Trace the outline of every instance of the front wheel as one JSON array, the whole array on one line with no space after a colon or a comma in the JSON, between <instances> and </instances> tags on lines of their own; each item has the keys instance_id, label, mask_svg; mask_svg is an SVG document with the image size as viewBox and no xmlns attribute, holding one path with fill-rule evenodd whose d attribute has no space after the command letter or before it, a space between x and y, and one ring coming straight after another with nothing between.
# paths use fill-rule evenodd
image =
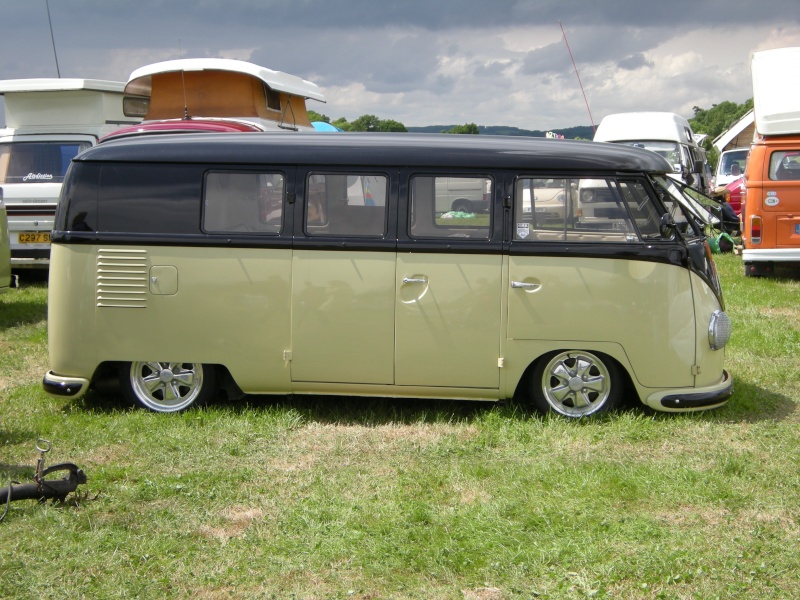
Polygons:
<instances>
[{"instance_id":1,"label":"front wheel","mask_svg":"<svg viewBox=\"0 0 800 600\"><path fill-rule=\"evenodd\" d=\"M213 366L198 363L160 362L149 361L124 363L120 371L120 385L124 397L131 403L152 411L165 413L181 411L196 403L203 404L211 399L216 389L216 378Z\"/></svg>"},{"instance_id":2,"label":"front wheel","mask_svg":"<svg viewBox=\"0 0 800 600\"><path fill-rule=\"evenodd\" d=\"M544 412L554 412L567 417L578 418L610 411L618 406L622 395L622 381L617 367L611 359L583 351L564 351L540 360L533 372L532 383L532 397L535 407Z\"/></svg>"}]
</instances>

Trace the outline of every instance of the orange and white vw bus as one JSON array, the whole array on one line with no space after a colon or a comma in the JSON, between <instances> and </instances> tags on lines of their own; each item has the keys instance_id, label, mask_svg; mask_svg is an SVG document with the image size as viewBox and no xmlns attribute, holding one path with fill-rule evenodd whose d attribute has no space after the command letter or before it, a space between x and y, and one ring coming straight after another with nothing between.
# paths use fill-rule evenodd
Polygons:
<instances>
[{"instance_id":1,"label":"orange and white vw bus","mask_svg":"<svg viewBox=\"0 0 800 600\"><path fill-rule=\"evenodd\" d=\"M754 53L752 65L755 115L757 136L751 147L746 170L746 194L742 216L743 259L747 276L761 276L771 274L776 263L800 264L800 48L782 48Z\"/></svg>"}]
</instances>

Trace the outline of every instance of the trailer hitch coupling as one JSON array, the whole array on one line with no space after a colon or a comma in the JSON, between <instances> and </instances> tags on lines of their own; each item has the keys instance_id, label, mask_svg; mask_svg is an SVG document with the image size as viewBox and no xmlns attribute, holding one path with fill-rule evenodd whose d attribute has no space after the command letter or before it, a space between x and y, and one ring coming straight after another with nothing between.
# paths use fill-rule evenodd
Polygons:
<instances>
[{"instance_id":1,"label":"trailer hitch coupling","mask_svg":"<svg viewBox=\"0 0 800 600\"><path fill-rule=\"evenodd\" d=\"M41 438L37 440L36 447L40 454L37 464L33 483L21 484L17 482L10 482L8 487L0 488L0 505L5 505L5 509L0 518L1 522L6 515L10 501L33 499L43 502L50 499L63 502L68 494L74 492L79 484L85 484L87 480L85 473L73 463L62 463L44 468L44 455L51 450L52 444L48 441ZM60 479L45 479L49 475L61 472L67 473Z\"/></svg>"}]
</instances>

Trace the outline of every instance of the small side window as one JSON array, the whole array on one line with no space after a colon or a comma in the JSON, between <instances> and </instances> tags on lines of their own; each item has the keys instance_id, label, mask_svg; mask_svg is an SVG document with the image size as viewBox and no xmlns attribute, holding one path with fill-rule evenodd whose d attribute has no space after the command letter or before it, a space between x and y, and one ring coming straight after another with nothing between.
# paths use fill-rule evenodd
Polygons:
<instances>
[{"instance_id":1,"label":"small side window","mask_svg":"<svg viewBox=\"0 0 800 600\"><path fill-rule=\"evenodd\" d=\"M492 201L492 179L485 177L414 176L411 180L411 203L409 235L414 238L430 238L459 237L477 239L489 239L490 233Z\"/></svg>"},{"instance_id":2,"label":"small side window","mask_svg":"<svg viewBox=\"0 0 800 600\"><path fill-rule=\"evenodd\" d=\"M787 180L800 180L800 149L788 151L773 151L770 157L769 178L776 181Z\"/></svg>"},{"instance_id":3,"label":"small side window","mask_svg":"<svg viewBox=\"0 0 800 600\"><path fill-rule=\"evenodd\" d=\"M281 111L281 97L279 92L272 89L265 84L264 85L264 91L266 99L266 104L268 109L275 111Z\"/></svg>"},{"instance_id":4,"label":"small side window","mask_svg":"<svg viewBox=\"0 0 800 600\"><path fill-rule=\"evenodd\" d=\"M204 198L203 229L209 233L278 234L281 230L284 200L284 175L276 173L210 172L206 175Z\"/></svg>"},{"instance_id":5,"label":"small side window","mask_svg":"<svg viewBox=\"0 0 800 600\"><path fill-rule=\"evenodd\" d=\"M308 178L306 189L305 210L305 232L311 236L383 237L386 229L386 212L388 181L386 176L373 174L311 174Z\"/></svg>"}]
</instances>

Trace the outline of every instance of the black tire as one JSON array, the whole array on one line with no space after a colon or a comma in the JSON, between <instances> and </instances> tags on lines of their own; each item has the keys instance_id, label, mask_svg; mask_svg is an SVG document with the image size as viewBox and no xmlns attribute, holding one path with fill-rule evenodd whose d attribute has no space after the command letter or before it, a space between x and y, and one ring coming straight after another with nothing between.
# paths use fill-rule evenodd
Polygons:
<instances>
[{"instance_id":1,"label":"black tire","mask_svg":"<svg viewBox=\"0 0 800 600\"><path fill-rule=\"evenodd\" d=\"M131 404L154 412L167 413L182 411L193 405L202 405L208 403L215 396L217 389L216 371L213 365L205 365L198 363L164 362L149 361L122 363L119 376L122 395Z\"/></svg>"},{"instance_id":2,"label":"black tire","mask_svg":"<svg viewBox=\"0 0 800 600\"><path fill-rule=\"evenodd\" d=\"M472 205L470 201L465 199L459 199L454 201L452 206L452 210L456 212L472 213Z\"/></svg>"},{"instance_id":3,"label":"black tire","mask_svg":"<svg viewBox=\"0 0 800 600\"><path fill-rule=\"evenodd\" d=\"M774 265L770 262L748 262L744 264L744 273L746 277L770 277L774 272Z\"/></svg>"},{"instance_id":4,"label":"black tire","mask_svg":"<svg viewBox=\"0 0 800 600\"><path fill-rule=\"evenodd\" d=\"M537 409L544 413L552 412L570 418L582 418L607 412L616 409L621 401L624 382L614 361L605 355L578 350L569 350L550 354L543 357L538 361L532 374L531 385L532 402Z\"/></svg>"}]
</instances>

